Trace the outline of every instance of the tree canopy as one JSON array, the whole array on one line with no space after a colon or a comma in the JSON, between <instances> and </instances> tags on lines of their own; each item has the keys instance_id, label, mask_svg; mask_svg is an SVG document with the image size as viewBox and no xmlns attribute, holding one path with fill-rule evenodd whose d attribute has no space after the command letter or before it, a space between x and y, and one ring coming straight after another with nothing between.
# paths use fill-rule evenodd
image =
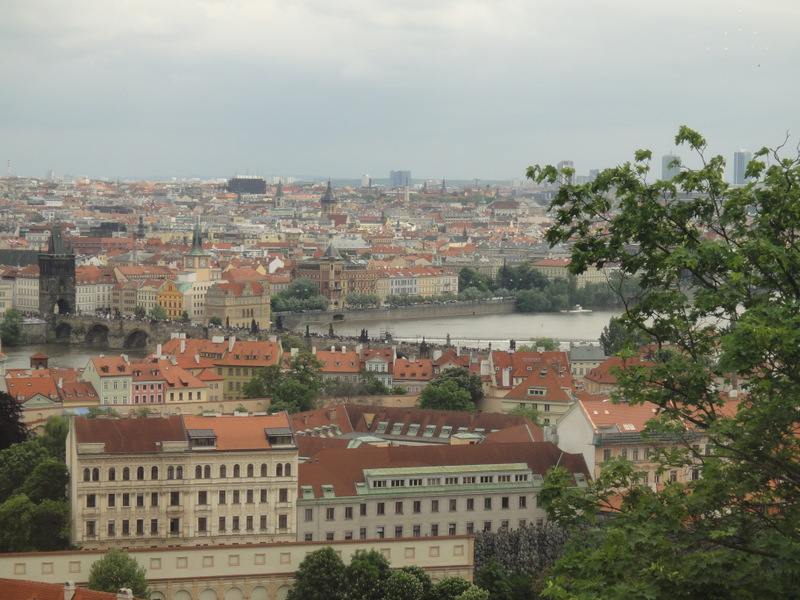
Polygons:
<instances>
[{"instance_id":1,"label":"tree canopy","mask_svg":"<svg viewBox=\"0 0 800 600\"><path fill-rule=\"evenodd\" d=\"M253 398L270 397L270 408L272 412L286 411L293 413L305 411L314 408L318 392L322 386L322 379L319 369L321 365L315 357L305 352L300 352L288 361L288 368L285 373L279 365L274 365L258 370L253 378L242 387L242 396L246 398Z\"/></svg>"},{"instance_id":2,"label":"tree canopy","mask_svg":"<svg viewBox=\"0 0 800 600\"><path fill-rule=\"evenodd\" d=\"M150 597L149 585L147 581L145 568L139 564L135 558L113 547L100 559L94 562L90 569L87 588L93 590L114 593L123 588L131 589L135 598L145 599Z\"/></svg>"},{"instance_id":3,"label":"tree canopy","mask_svg":"<svg viewBox=\"0 0 800 600\"><path fill-rule=\"evenodd\" d=\"M29 438L29 431L23 420L23 414L21 405L8 393L0 391L0 450L10 447L13 444L24 441Z\"/></svg>"},{"instance_id":4,"label":"tree canopy","mask_svg":"<svg viewBox=\"0 0 800 600\"><path fill-rule=\"evenodd\" d=\"M550 243L573 242L571 270L577 274L595 265L617 263L621 278L638 277L641 293L619 319L622 328L644 332L654 347L651 364L622 369L614 397L634 403L653 402L658 408L649 429L681 440L689 429L701 435L705 448L688 441L676 450L659 453L662 474L679 468L694 474L687 482L665 481L656 490L645 482L634 464L624 460L612 461L583 496L567 490L563 471L549 473L542 496L551 515L566 524L589 523L588 537L573 544L553 570L548 595L558 598L751 598L796 596L796 580L800 567L800 448L798 404L800 397L800 260L800 158L783 158L780 150L759 150L745 171L750 183L733 188L723 180L724 158L706 156L706 141L697 133L683 126L675 139L698 155L699 169L684 168L670 181L649 181L651 152L637 151L634 162L603 171L591 183L566 184L555 167L530 167L530 179L562 183L551 206L554 224L545 236ZM724 392L735 387L739 395L733 403ZM615 515L610 519L599 519L599 513ZM622 502L611 500L622 490Z\"/></svg>"},{"instance_id":5,"label":"tree canopy","mask_svg":"<svg viewBox=\"0 0 800 600\"><path fill-rule=\"evenodd\" d=\"M3 320L0 324L0 339L4 345L11 346L22 344L23 328L23 318L19 310L15 308L9 308L5 313Z\"/></svg>"}]
</instances>

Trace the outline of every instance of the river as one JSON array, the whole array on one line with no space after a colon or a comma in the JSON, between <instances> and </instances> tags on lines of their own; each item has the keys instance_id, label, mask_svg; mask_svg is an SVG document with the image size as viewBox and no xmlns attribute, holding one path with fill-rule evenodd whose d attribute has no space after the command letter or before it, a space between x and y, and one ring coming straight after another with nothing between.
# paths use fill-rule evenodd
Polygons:
<instances>
[{"instance_id":1,"label":"river","mask_svg":"<svg viewBox=\"0 0 800 600\"><path fill-rule=\"evenodd\" d=\"M587 341L596 342L611 318L620 314L616 310L574 313L520 313L390 321L379 319L372 321L359 321L356 325L345 322L333 323L334 333L339 336L359 336L362 329L367 329L370 338L383 337L387 331L395 341L425 341L436 344L444 344L449 333L451 344L469 347L486 347L491 342L493 349L507 349L511 338L523 344L534 338L546 337L565 342ZM328 335L328 325L310 326L310 332Z\"/></svg>"},{"instance_id":2,"label":"river","mask_svg":"<svg viewBox=\"0 0 800 600\"><path fill-rule=\"evenodd\" d=\"M564 342L587 341L596 342L611 317L620 314L611 310L581 313L522 313L408 320L380 320L360 322L356 325L343 322L334 324L334 332L337 336L358 337L362 328L367 329L371 338L380 338L388 331L396 341L411 342L421 342L424 337L427 342L434 344L444 344L449 333L451 345L470 348L485 348L491 343L493 349L507 349L511 338L519 344L528 343L532 338L547 337ZM42 344L27 346L4 347L2 351L7 355L6 368L28 368L31 354L41 352L50 357L49 366L84 368L90 358L101 355L119 355L120 353L93 347L56 344ZM327 324L309 328L312 333L328 335ZM143 358L148 352L132 351L125 353L131 358ZM326 344L318 343L320 348Z\"/></svg>"}]
</instances>

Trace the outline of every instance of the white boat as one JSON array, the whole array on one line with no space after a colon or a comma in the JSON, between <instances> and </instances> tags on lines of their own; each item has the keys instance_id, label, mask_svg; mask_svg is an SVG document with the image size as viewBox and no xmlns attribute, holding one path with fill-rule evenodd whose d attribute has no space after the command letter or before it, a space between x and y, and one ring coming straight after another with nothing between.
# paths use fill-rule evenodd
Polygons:
<instances>
[{"instance_id":1,"label":"white boat","mask_svg":"<svg viewBox=\"0 0 800 600\"><path fill-rule=\"evenodd\" d=\"M574 314L583 313L590 313L594 312L590 309L584 309L581 305L577 304L571 309L566 310L562 310L559 312L564 313Z\"/></svg>"}]
</instances>

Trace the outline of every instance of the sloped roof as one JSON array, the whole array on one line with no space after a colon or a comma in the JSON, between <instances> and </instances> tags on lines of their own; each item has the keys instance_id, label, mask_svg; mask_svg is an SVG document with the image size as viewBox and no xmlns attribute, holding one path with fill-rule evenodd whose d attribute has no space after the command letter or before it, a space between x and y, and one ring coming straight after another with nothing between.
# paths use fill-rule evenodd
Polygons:
<instances>
[{"instance_id":1,"label":"sloped roof","mask_svg":"<svg viewBox=\"0 0 800 600\"><path fill-rule=\"evenodd\" d=\"M14 579L0 578L0 587L3 600L65 600L65 588L63 584L55 584ZM76 587L71 600L117 600L117 594L97 591Z\"/></svg>"},{"instance_id":2,"label":"sloped roof","mask_svg":"<svg viewBox=\"0 0 800 600\"><path fill-rule=\"evenodd\" d=\"M524 463L536 474L544 475L548 469L557 464L572 473L581 473L589 479L589 473L582 455L566 453L550 442L521 443L411 446L385 447L366 445L348 449L326 447L315 454L312 459L300 464L298 471L298 486L311 486L316 497L322 497L322 485L332 485L337 497L353 496L356 492L355 482L364 482L363 469L417 467L436 467Z\"/></svg>"},{"instance_id":3,"label":"sloped roof","mask_svg":"<svg viewBox=\"0 0 800 600\"><path fill-rule=\"evenodd\" d=\"M163 418L133 419L114 419L102 418L90 419L83 417L75 417L74 422L76 439L77 443L105 443L105 453L153 453L162 451L161 441L186 441L186 436L181 416L171 416Z\"/></svg>"},{"instance_id":4,"label":"sloped roof","mask_svg":"<svg viewBox=\"0 0 800 600\"><path fill-rule=\"evenodd\" d=\"M186 429L212 429L216 437L216 450L246 450L267 449L271 448L265 433L265 429L277 429L288 428L290 424L289 419L286 413L278 413L273 415L263 416L251 416L239 417L233 416L207 417L188 415L183 416Z\"/></svg>"}]
</instances>

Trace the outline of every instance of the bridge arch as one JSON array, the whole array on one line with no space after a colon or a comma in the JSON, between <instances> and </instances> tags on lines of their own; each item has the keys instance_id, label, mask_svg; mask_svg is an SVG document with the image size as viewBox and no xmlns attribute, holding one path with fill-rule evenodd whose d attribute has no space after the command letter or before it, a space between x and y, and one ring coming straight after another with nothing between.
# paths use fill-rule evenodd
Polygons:
<instances>
[{"instance_id":1,"label":"bridge arch","mask_svg":"<svg viewBox=\"0 0 800 600\"><path fill-rule=\"evenodd\" d=\"M146 349L149 341L149 335L144 329L137 328L128 333L125 338L123 345L123 349L127 350L140 349Z\"/></svg>"},{"instance_id":2,"label":"bridge arch","mask_svg":"<svg viewBox=\"0 0 800 600\"><path fill-rule=\"evenodd\" d=\"M56 341L69 341L72 333L72 328L70 324L65 322L60 322L55 329Z\"/></svg>"},{"instance_id":3,"label":"bridge arch","mask_svg":"<svg viewBox=\"0 0 800 600\"><path fill-rule=\"evenodd\" d=\"M100 323L94 323L88 330L86 334L86 343L92 345L100 345L104 346L108 345L109 337L109 329L107 325Z\"/></svg>"}]
</instances>

